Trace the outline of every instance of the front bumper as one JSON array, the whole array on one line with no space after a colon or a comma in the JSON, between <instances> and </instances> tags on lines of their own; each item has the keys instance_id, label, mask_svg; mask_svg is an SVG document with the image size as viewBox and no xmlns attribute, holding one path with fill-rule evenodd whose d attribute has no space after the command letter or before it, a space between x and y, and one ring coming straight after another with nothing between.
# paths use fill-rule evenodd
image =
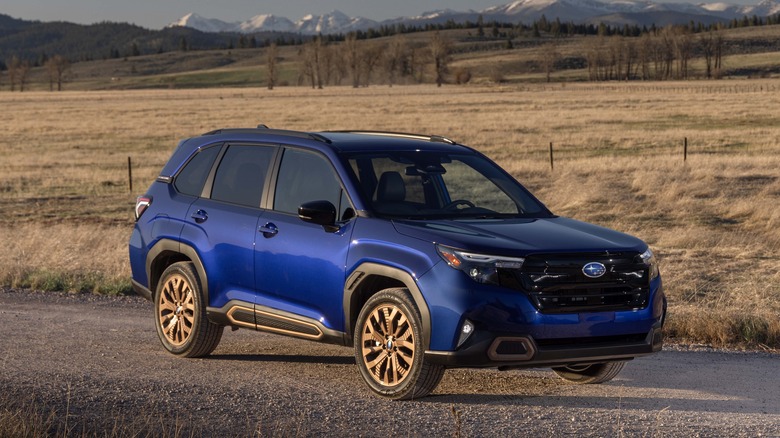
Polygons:
<instances>
[{"instance_id":1,"label":"front bumper","mask_svg":"<svg viewBox=\"0 0 780 438\"><path fill-rule=\"evenodd\" d=\"M532 336L505 335L488 332L475 333L474 337L468 340L465 345L456 351L426 351L425 356L428 362L452 368L477 367L496 367L503 369L547 367L629 360L638 357L648 355L661 350L663 343L662 322L658 321L648 333L642 334L575 339L545 340L537 342Z\"/></svg>"}]
</instances>

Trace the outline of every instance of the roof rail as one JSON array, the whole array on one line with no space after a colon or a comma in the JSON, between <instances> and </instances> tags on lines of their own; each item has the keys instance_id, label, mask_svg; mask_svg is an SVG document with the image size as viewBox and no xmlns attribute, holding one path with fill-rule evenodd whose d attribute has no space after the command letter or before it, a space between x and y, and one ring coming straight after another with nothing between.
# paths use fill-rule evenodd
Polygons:
<instances>
[{"instance_id":1,"label":"roof rail","mask_svg":"<svg viewBox=\"0 0 780 438\"><path fill-rule=\"evenodd\" d=\"M258 128L236 128L218 129L202 134L202 136L233 133L234 134L255 134L259 133L307 139L314 140L325 143L330 144L331 140L319 134L299 131L275 129L271 129L264 125L258 125Z\"/></svg>"},{"instance_id":2,"label":"roof rail","mask_svg":"<svg viewBox=\"0 0 780 438\"><path fill-rule=\"evenodd\" d=\"M435 135L426 135L406 133L385 131L372 131L350 130L346 130L342 131L326 131L324 132L343 133L349 133L369 135L394 137L424 140L432 142L438 142L453 145L457 144L456 142L446 137Z\"/></svg>"}]
</instances>

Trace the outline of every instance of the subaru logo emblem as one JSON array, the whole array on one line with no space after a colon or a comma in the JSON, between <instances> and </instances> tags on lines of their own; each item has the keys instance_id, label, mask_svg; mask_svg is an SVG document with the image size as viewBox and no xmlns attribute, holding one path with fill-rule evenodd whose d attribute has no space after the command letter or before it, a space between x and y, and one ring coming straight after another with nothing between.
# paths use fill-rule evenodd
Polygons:
<instances>
[{"instance_id":1,"label":"subaru logo emblem","mask_svg":"<svg viewBox=\"0 0 780 438\"><path fill-rule=\"evenodd\" d=\"M584 275L590 278L597 278L603 276L606 272L606 267L602 263L594 262L590 262L585 265L582 269Z\"/></svg>"}]
</instances>

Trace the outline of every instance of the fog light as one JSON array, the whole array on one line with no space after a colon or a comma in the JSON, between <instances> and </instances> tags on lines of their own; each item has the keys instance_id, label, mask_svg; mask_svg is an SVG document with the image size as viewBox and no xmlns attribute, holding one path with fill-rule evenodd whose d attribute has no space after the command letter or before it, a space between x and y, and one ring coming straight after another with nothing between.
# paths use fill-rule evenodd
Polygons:
<instances>
[{"instance_id":1,"label":"fog light","mask_svg":"<svg viewBox=\"0 0 780 438\"><path fill-rule=\"evenodd\" d=\"M460 330L460 334L456 348L459 348L471 335L474 331L474 327L473 323L468 320L465 320Z\"/></svg>"}]
</instances>

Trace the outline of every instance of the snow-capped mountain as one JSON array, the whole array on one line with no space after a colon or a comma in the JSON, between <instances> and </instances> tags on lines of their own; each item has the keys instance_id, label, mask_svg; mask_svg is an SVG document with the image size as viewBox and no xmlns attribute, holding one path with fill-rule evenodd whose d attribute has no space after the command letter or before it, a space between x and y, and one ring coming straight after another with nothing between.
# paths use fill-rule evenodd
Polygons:
<instances>
[{"instance_id":1,"label":"snow-capped mountain","mask_svg":"<svg viewBox=\"0 0 780 438\"><path fill-rule=\"evenodd\" d=\"M180 19L169 24L167 27L187 27L196 29L205 32L226 32L235 31L234 23L229 23L216 19L208 19L194 13L189 13Z\"/></svg>"},{"instance_id":2,"label":"snow-capped mountain","mask_svg":"<svg viewBox=\"0 0 780 438\"><path fill-rule=\"evenodd\" d=\"M417 16L401 17L379 22L361 17L351 17L339 11L321 15L307 15L294 22L288 18L271 15L258 15L245 21L230 23L215 19L210 19L191 13L172 23L168 27L181 26L193 28L206 32L232 32L251 33L267 31L288 32L307 34L319 34L344 33L395 24L420 25L444 23L451 20L456 22L477 21L481 15L484 22L494 21L528 24L544 16L549 20L559 19L564 22L587 23L605 22L610 24L623 23L664 25L669 24L686 24L692 20L710 23L755 15L765 17L780 13L780 0L762 0L755 5L739 5L720 2L695 4L681 2L677 3L663 3L646 0L518 0L510 3L481 10L457 11L448 9L425 12Z\"/></svg>"},{"instance_id":3,"label":"snow-capped mountain","mask_svg":"<svg viewBox=\"0 0 780 438\"><path fill-rule=\"evenodd\" d=\"M358 30L363 30L374 27L378 27L378 22L361 17L350 17L343 13L337 10L327 14L318 16L316 15L306 15L295 23L297 31L306 34L317 34L340 33Z\"/></svg>"},{"instance_id":4,"label":"snow-capped mountain","mask_svg":"<svg viewBox=\"0 0 780 438\"><path fill-rule=\"evenodd\" d=\"M701 7L707 10L717 13L730 15L747 16L751 16L755 15L760 17L771 16L780 13L780 3L776 0L764 0L755 5L735 5L724 3L720 3L702 4Z\"/></svg>"},{"instance_id":5,"label":"snow-capped mountain","mask_svg":"<svg viewBox=\"0 0 780 438\"><path fill-rule=\"evenodd\" d=\"M338 10L322 15L307 15L295 22L287 18L268 14L264 15L257 15L245 21L229 23L216 19L207 19L194 13L190 13L168 25L169 28L179 26L193 28L205 32L230 32L251 33L267 31L286 32L297 32L305 34L318 34L341 33L366 29L379 26L378 22L361 17L350 17Z\"/></svg>"},{"instance_id":6,"label":"snow-capped mountain","mask_svg":"<svg viewBox=\"0 0 780 438\"><path fill-rule=\"evenodd\" d=\"M263 15L257 15L244 22L237 23L239 32L248 33L257 32L259 28L265 31L288 32L296 32L297 30L295 23L284 17L280 17L270 14Z\"/></svg>"}]
</instances>

